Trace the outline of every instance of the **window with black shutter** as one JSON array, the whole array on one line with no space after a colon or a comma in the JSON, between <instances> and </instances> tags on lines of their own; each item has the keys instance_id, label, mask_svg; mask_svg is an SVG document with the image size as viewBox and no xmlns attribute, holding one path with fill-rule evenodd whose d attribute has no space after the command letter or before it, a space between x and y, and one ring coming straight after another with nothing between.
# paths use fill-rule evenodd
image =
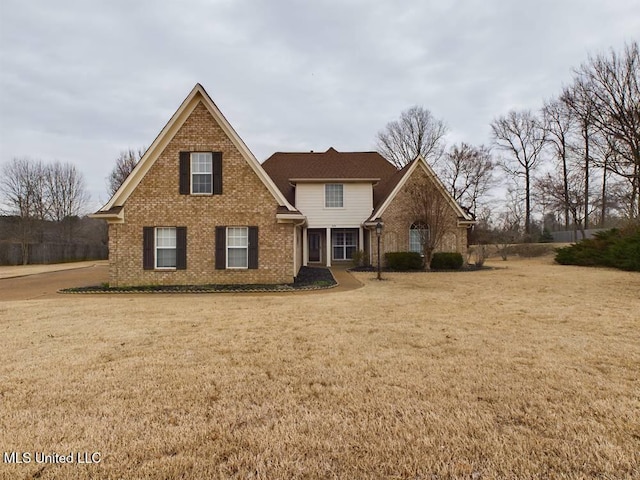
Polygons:
<instances>
[{"instance_id":1,"label":"window with black shutter","mask_svg":"<svg viewBox=\"0 0 640 480\"><path fill-rule=\"evenodd\" d=\"M229 226L219 226L215 228L215 269L258 269L258 249L259 245L258 230L258 226L247 227Z\"/></svg>"},{"instance_id":2,"label":"window with black shutter","mask_svg":"<svg viewBox=\"0 0 640 480\"><path fill-rule=\"evenodd\" d=\"M143 227L143 268L147 270L161 269L164 270L184 270L187 266L186 260L187 256L187 240L186 227Z\"/></svg>"},{"instance_id":3,"label":"window with black shutter","mask_svg":"<svg viewBox=\"0 0 640 480\"><path fill-rule=\"evenodd\" d=\"M223 186L222 173L222 152L179 152L179 193L185 195L221 195Z\"/></svg>"}]
</instances>

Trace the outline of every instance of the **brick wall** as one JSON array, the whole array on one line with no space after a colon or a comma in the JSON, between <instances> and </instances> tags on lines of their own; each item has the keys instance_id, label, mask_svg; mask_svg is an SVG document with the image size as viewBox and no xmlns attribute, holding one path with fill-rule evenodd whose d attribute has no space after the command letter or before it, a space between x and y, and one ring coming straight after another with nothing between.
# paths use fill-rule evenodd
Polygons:
<instances>
[{"instance_id":1,"label":"brick wall","mask_svg":"<svg viewBox=\"0 0 640 480\"><path fill-rule=\"evenodd\" d=\"M402 189L392 201L383 214L384 228L381 239L381 260L384 267L384 254L388 252L409 251L409 229L416 219L411 216L409 206L412 201L408 190L417 183L425 180L430 181L422 168L416 168ZM460 252L466 259L467 243L467 227L457 227L457 212L451 207L448 229L443 238L441 244L437 246L436 251L441 252ZM373 263L377 263L377 240L373 231L372 236L372 255Z\"/></svg>"},{"instance_id":2,"label":"brick wall","mask_svg":"<svg viewBox=\"0 0 640 480\"><path fill-rule=\"evenodd\" d=\"M211 115L200 102L169 143L126 202L124 208L125 223L109 225L110 271L110 286L157 284L254 283L287 283L293 281L293 225L276 223L277 202ZM179 195L179 151L223 151L223 194L208 196ZM185 226L187 230L187 270L157 271L143 269L143 230L144 226ZM259 269L235 270L215 270L215 230L215 226L259 226Z\"/></svg>"}]
</instances>

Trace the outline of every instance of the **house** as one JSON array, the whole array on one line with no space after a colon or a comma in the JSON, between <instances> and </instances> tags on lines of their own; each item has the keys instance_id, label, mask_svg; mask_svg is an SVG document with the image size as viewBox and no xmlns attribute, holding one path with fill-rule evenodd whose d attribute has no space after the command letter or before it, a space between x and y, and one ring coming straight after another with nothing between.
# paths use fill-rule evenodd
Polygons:
<instances>
[{"instance_id":1,"label":"house","mask_svg":"<svg viewBox=\"0 0 640 480\"><path fill-rule=\"evenodd\" d=\"M440 249L462 251L466 250L466 230L472 221L448 195L424 160L419 158L400 171L375 152L340 153L332 148L323 153L276 153L261 165L220 111L201 85L197 84L153 142L129 176L105 206L91 216L107 220L109 227L109 282L112 287L130 285L290 283L303 265L349 261L357 250L362 250L373 259L376 253L372 230L378 222L384 222L383 251L407 250L410 246L412 222L404 208L408 200L405 186L423 176L434 182L450 204L451 231Z\"/></svg>"}]
</instances>

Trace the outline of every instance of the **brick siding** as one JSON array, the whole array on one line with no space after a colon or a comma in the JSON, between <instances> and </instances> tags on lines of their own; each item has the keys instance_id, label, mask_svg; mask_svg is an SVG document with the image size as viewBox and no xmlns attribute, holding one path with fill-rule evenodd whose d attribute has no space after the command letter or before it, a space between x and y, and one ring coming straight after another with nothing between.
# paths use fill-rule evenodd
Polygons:
<instances>
[{"instance_id":1,"label":"brick siding","mask_svg":"<svg viewBox=\"0 0 640 480\"><path fill-rule=\"evenodd\" d=\"M276 223L277 202L203 104L199 103L169 143L126 202L124 208L125 223L109 225L110 286L173 284L190 284L287 283L293 281L293 225ZM187 270L156 271L143 269L143 230L144 226L185 226L187 230ZM199 196L179 194L179 151L223 151L223 194ZM215 226L257 226L259 230L259 269L215 270Z\"/></svg>"},{"instance_id":2,"label":"brick siding","mask_svg":"<svg viewBox=\"0 0 640 480\"><path fill-rule=\"evenodd\" d=\"M384 212L382 219L384 223L384 228L381 238L381 261L383 266L385 265L384 254L388 252L409 251L409 229L416 219L411 216L409 205L413 202L408 191L417 183L429 178L422 168L416 168L402 190L401 189ZM436 247L436 252L460 252L466 259L467 247L467 227L457 227L457 213L452 207L450 210L449 227L442 240L441 244ZM372 255L373 263L377 263L377 240L373 231L372 236Z\"/></svg>"}]
</instances>

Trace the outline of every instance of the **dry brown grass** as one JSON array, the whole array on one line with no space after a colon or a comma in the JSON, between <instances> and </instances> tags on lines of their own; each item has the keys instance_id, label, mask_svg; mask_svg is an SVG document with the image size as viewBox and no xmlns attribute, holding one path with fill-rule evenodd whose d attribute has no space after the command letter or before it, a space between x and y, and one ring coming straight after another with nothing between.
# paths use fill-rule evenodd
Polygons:
<instances>
[{"instance_id":1,"label":"dry brown grass","mask_svg":"<svg viewBox=\"0 0 640 480\"><path fill-rule=\"evenodd\" d=\"M370 273L356 274L366 287L351 292L308 295L64 296L51 300L0 303L1 350L0 355L0 443L4 451L101 452L103 461L97 465L0 465L1 478L406 478L411 479L476 478L640 478L640 274L619 271L556 266L547 258L492 263L502 269L464 273L385 274L386 281L376 282Z\"/></svg>"}]
</instances>

